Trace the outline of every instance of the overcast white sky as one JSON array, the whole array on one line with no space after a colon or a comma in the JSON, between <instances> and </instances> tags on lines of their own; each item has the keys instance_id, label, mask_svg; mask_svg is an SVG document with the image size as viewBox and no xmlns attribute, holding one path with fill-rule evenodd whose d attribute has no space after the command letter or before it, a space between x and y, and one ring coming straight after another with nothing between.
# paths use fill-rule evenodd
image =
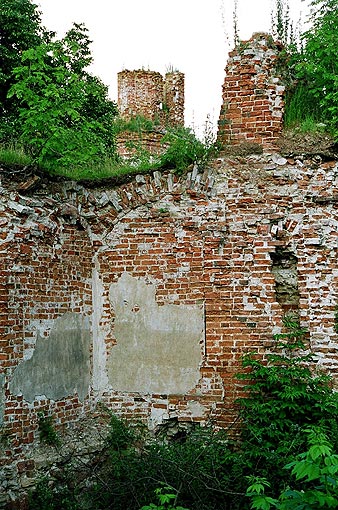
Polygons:
<instances>
[{"instance_id":1,"label":"overcast white sky","mask_svg":"<svg viewBox=\"0 0 338 510\"><path fill-rule=\"evenodd\" d=\"M165 73L167 67L171 65L185 73L186 124L193 127L198 131L202 131L208 115L213 123L217 123L221 103L222 85L225 76L224 72L232 33L234 0L58 0L35 0L42 12L42 20L44 25L62 37L74 22L85 24L93 41L91 48L94 60L92 72L100 77L109 87L111 99L117 100L117 73L124 69L135 69L144 68ZM273 0L238 0L238 15L239 37L244 40L250 38L253 32L269 31ZM291 17L297 22L302 11L304 19L309 0L290 0Z\"/></svg>"}]
</instances>

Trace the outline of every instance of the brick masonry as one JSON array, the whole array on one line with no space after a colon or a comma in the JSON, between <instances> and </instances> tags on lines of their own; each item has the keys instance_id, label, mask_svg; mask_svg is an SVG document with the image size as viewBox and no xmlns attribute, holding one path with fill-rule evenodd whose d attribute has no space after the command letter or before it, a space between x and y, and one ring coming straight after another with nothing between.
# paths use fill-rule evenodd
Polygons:
<instances>
[{"instance_id":1,"label":"brick masonry","mask_svg":"<svg viewBox=\"0 0 338 510\"><path fill-rule=\"evenodd\" d=\"M256 349L262 356L271 345L273 334L281 330L283 315L290 305L281 297L284 284L303 325L309 329L309 347L316 355L318 367L338 377L337 334L335 330L335 313L337 304L338 188L338 165L336 161L321 163L315 160L285 159L271 153L241 159L219 159L201 174L197 168L181 179L171 173L136 176L134 181L116 188L87 189L75 183L41 183L34 192L21 192L12 180L2 179L0 231L1 279L1 352L0 361L3 384L2 431L6 437L0 463L14 470L38 436L38 410L53 414L57 428L61 429L92 409L100 401L123 418L144 420L152 428L172 419L229 427L236 414L235 398L242 395L241 386L233 377L240 368L240 357L246 351ZM148 282L156 291L155 298L159 308L168 305L180 307L203 306L205 329L200 346L201 354L198 381L186 394L117 391L106 379L107 361L116 346L115 315L109 296L112 287L125 272L136 281ZM57 320L70 312L87 317L91 325L91 378L86 397L80 399L76 391L56 400L39 394L28 403L22 395L11 393L11 382L18 367L33 356L38 334L47 341ZM289 274L283 284L276 260L281 255L290 258Z\"/></svg>"},{"instance_id":2,"label":"brick masonry","mask_svg":"<svg viewBox=\"0 0 338 510\"><path fill-rule=\"evenodd\" d=\"M118 107L122 118L129 119L139 115L158 123L162 126L180 126L184 125L184 74L180 72L168 72L164 77L158 72L144 70L125 70L118 73Z\"/></svg>"},{"instance_id":3,"label":"brick masonry","mask_svg":"<svg viewBox=\"0 0 338 510\"><path fill-rule=\"evenodd\" d=\"M38 412L53 415L57 429L62 431L102 403L123 418L143 420L153 430L170 420L230 427L236 415L235 399L243 394L242 386L235 378L243 352L256 350L263 356L272 345L274 333L281 331L283 314L291 309L309 331L309 347L317 357L316 365L329 373L338 381L338 340L336 331L338 219L338 162L301 158L286 159L270 150L263 154L231 159L219 158L202 172L196 167L181 178L170 172L139 175L129 184L93 188L70 182L52 182L36 177L25 183L2 172L0 188L0 508L33 483L38 464L32 452L39 440ZM200 336L196 336L199 363L187 366L182 373L189 373L189 390L174 392L175 386L167 384L169 391L137 391L115 385L108 368L119 348L119 340L130 322L134 324L133 342L140 322L134 321L146 303L132 301L133 295L115 306L116 290L124 281L141 296L154 293L152 335L167 342L172 338L172 350L156 365L156 341L147 367L158 371L165 387L181 355L186 357L176 323L165 322L171 309L180 324L189 327L190 313L204 324ZM274 108L263 93L266 118L280 110L278 82L274 81L272 92ZM266 135L254 133L253 139L269 147L275 136L266 120ZM269 52L271 62L275 60L275 52L259 36L253 39L264 54L258 68ZM128 344L130 363L142 365L142 354L133 356L133 350ZM249 140L247 126L241 123L243 139ZM119 370L127 372L129 363L125 358ZM192 341L187 328L182 338ZM146 389L147 377L145 372L141 386ZM251 51L242 58L252 58ZM118 310L125 305L125 315Z\"/></svg>"},{"instance_id":4,"label":"brick masonry","mask_svg":"<svg viewBox=\"0 0 338 510\"><path fill-rule=\"evenodd\" d=\"M156 131L135 133L127 131L120 133L117 137L117 151L122 158L129 158L135 155L139 149L148 151L152 154L161 155L165 150L165 145L162 141L165 128L184 126L184 74L178 71L168 72L164 77L158 72L142 70L125 70L118 73L118 107L120 115L124 120L129 120L138 116L144 117L154 122Z\"/></svg>"},{"instance_id":5,"label":"brick masonry","mask_svg":"<svg viewBox=\"0 0 338 510\"><path fill-rule=\"evenodd\" d=\"M265 147L274 147L283 125L284 94L285 90L276 68L282 46L274 41L270 35L262 33L256 33L249 41L241 42L229 55L225 71L226 75L223 86L223 101L218 124L218 140L224 144L239 144L245 142L261 144Z\"/></svg>"}]
</instances>

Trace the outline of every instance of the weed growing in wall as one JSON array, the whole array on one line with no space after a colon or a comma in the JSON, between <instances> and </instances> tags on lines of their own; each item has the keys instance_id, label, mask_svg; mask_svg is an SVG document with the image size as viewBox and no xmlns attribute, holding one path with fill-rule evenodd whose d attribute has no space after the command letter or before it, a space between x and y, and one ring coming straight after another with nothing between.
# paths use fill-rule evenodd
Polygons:
<instances>
[{"instance_id":1,"label":"weed growing in wall","mask_svg":"<svg viewBox=\"0 0 338 510\"><path fill-rule=\"evenodd\" d=\"M60 439L54 427L53 418L54 417L45 415L43 412L39 412L38 415L39 420L38 425L40 440L50 445L56 446L60 444Z\"/></svg>"},{"instance_id":2,"label":"weed growing in wall","mask_svg":"<svg viewBox=\"0 0 338 510\"><path fill-rule=\"evenodd\" d=\"M209 137L203 142L197 138L191 129L182 127L169 129L163 139L163 144L168 145L164 153L160 158L160 168L174 168L178 173L182 173L190 164L196 164L201 167L204 167L217 152L217 147L215 142Z\"/></svg>"}]
</instances>

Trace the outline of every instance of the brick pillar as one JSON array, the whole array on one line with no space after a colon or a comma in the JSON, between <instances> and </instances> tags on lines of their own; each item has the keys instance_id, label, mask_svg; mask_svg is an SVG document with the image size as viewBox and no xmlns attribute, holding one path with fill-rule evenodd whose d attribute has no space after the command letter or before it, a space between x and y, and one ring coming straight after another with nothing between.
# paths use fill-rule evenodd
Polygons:
<instances>
[{"instance_id":1,"label":"brick pillar","mask_svg":"<svg viewBox=\"0 0 338 510\"><path fill-rule=\"evenodd\" d=\"M223 86L223 102L218 123L218 140L224 144L240 144L244 142L260 143L264 148L273 148L281 132L283 123L284 97L285 88L277 71L276 66L282 46L274 41L270 35L263 33L257 33L248 41L240 43L229 55L229 59L225 70L226 74Z\"/></svg>"},{"instance_id":2,"label":"brick pillar","mask_svg":"<svg viewBox=\"0 0 338 510\"><path fill-rule=\"evenodd\" d=\"M172 126L184 126L184 102L185 98L184 93L184 74L180 72L171 72L165 74L164 91L164 115L167 125Z\"/></svg>"},{"instance_id":3,"label":"brick pillar","mask_svg":"<svg viewBox=\"0 0 338 510\"><path fill-rule=\"evenodd\" d=\"M129 119L137 115L142 116L153 121L157 121L162 122L162 116L163 92L164 84L162 75L157 72L141 70L136 70L132 71L126 70L118 73L118 106L121 117Z\"/></svg>"}]
</instances>

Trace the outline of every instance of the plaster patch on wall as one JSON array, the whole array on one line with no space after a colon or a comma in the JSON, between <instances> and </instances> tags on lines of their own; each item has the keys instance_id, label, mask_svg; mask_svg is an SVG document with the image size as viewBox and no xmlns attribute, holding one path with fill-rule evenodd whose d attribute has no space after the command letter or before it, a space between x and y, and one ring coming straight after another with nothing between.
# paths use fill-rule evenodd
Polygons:
<instances>
[{"instance_id":1,"label":"plaster patch on wall","mask_svg":"<svg viewBox=\"0 0 338 510\"><path fill-rule=\"evenodd\" d=\"M5 381L5 376L4 374L0 374L0 427L3 423L4 415L4 411L5 393L5 387L4 389Z\"/></svg>"},{"instance_id":2,"label":"plaster patch on wall","mask_svg":"<svg viewBox=\"0 0 338 510\"><path fill-rule=\"evenodd\" d=\"M58 400L73 394L77 392L82 401L87 394L90 382L90 332L88 319L77 313L67 313L55 320L49 337L43 337L38 333L35 350L32 358L21 363L15 370L10 386L11 392L16 395L22 394L26 401L32 402L37 395L44 395L51 400Z\"/></svg>"},{"instance_id":3,"label":"plaster patch on wall","mask_svg":"<svg viewBox=\"0 0 338 510\"><path fill-rule=\"evenodd\" d=\"M202 360L202 353L201 344L204 338L204 308L200 305L167 305L159 306L155 301L156 286L131 276L127 273L123 273L117 283L110 285L110 300L115 312L115 325L114 332L117 343L113 348L107 363L109 382L114 390L128 392L171 394L185 394L196 385L200 377L199 366Z\"/></svg>"}]
</instances>

